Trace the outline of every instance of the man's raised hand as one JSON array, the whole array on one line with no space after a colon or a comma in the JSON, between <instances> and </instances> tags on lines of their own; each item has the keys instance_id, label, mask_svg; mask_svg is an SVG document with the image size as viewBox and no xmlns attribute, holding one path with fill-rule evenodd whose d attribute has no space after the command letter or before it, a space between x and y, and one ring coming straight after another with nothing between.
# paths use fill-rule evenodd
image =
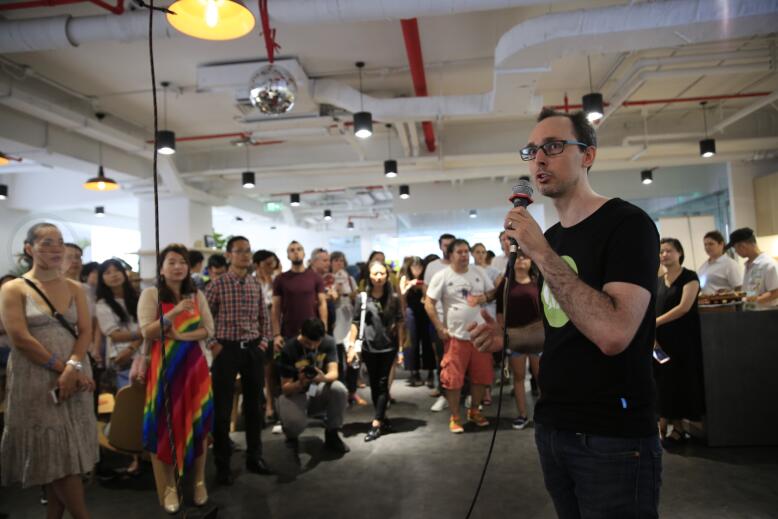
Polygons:
<instances>
[{"instance_id":1,"label":"man's raised hand","mask_svg":"<svg viewBox=\"0 0 778 519\"><path fill-rule=\"evenodd\" d=\"M503 329L497 321L490 315L486 309L481 309L481 315L485 322L481 324L474 322L467 327L472 342L477 349L482 352L500 352L503 348Z\"/></svg>"}]
</instances>

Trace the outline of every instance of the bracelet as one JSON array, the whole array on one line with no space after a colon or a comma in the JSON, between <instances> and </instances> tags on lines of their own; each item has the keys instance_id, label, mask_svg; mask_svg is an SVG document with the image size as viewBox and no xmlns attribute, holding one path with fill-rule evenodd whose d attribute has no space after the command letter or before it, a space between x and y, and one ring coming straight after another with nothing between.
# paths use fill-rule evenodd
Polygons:
<instances>
[{"instance_id":1,"label":"bracelet","mask_svg":"<svg viewBox=\"0 0 778 519\"><path fill-rule=\"evenodd\" d=\"M56 354L52 354L44 365L43 367L49 370L53 370L54 365L58 359L57 355Z\"/></svg>"},{"instance_id":2,"label":"bracelet","mask_svg":"<svg viewBox=\"0 0 778 519\"><path fill-rule=\"evenodd\" d=\"M162 322L165 329L169 328L172 326L172 322L167 317L163 315L162 318Z\"/></svg>"}]
</instances>

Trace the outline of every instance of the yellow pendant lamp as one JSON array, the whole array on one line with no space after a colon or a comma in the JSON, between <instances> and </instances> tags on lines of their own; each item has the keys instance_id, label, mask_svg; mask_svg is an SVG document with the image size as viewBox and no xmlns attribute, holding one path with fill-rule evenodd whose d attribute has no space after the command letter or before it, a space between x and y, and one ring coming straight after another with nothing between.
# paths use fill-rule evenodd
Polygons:
<instances>
[{"instance_id":1,"label":"yellow pendant lamp","mask_svg":"<svg viewBox=\"0 0 778 519\"><path fill-rule=\"evenodd\" d=\"M227 40L239 38L249 33L255 27L255 18L249 9L239 0L178 0L168 8L173 14L167 14L167 20L177 30L185 34L196 38L208 40Z\"/></svg>"},{"instance_id":2,"label":"yellow pendant lamp","mask_svg":"<svg viewBox=\"0 0 778 519\"><path fill-rule=\"evenodd\" d=\"M98 191L109 191L116 190L120 188L119 184L114 180L105 176L103 167L101 164L98 171L98 176L91 178L84 183L83 187L89 190Z\"/></svg>"},{"instance_id":3,"label":"yellow pendant lamp","mask_svg":"<svg viewBox=\"0 0 778 519\"><path fill-rule=\"evenodd\" d=\"M10 162L10 161L4 154L0 153L0 166L4 166L9 164Z\"/></svg>"}]
</instances>

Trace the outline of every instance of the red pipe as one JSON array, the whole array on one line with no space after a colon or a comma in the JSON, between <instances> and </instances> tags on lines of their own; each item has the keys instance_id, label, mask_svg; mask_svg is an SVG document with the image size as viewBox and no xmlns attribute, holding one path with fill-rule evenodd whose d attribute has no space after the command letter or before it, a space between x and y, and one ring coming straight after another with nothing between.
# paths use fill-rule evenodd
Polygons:
<instances>
[{"instance_id":1,"label":"red pipe","mask_svg":"<svg viewBox=\"0 0 778 519\"><path fill-rule=\"evenodd\" d=\"M746 98L763 97L771 94L771 92L756 92L752 93L728 94L719 95L701 96L682 98L654 99L647 100L625 101L621 105L627 107L632 106L642 106L660 104L672 104L693 102L710 101L738 99ZM572 105L565 104L561 105L554 105L549 107L556 110L581 109L583 105L579 104ZM609 103L604 103L605 106L609 106Z\"/></svg>"},{"instance_id":2,"label":"red pipe","mask_svg":"<svg viewBox=\"0 0 778 519\"><path fill-rule=\"evenodd\" d=\"M10 10L27 9L65 5L88 2L107 10L113 14L120 15L124 13L124 0L116 0L116 5L112 5L103 0L29 0L7 4L0 4L0 11Z\"/></svg>"},{"instance_id":3,"label":"red pipe","mask_svg":"<svg viewBox=\"0 0 778 519\"><path fill-rule=\"evenodd\" d=\"M401 20L404 41L408 58L410 71L412 76L416 96L425 97L428 95L424 66L417 20L414 18ZM433 152L436 150L436 141L433 127L431 121L423 121L422 126L428 151Z\"/></svg>"}]
</instances>

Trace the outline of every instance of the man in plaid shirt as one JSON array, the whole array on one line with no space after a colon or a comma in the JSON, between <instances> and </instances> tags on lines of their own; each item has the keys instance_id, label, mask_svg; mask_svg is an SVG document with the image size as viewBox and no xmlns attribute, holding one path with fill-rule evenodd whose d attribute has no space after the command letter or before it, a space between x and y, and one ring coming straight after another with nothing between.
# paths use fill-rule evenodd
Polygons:
<instances>
[{"instance_id":1,"label":"man in plaid shirt","mask_svg":"<svg viewBox=\"0 0 778 519\"><path fill-rule=\"evenodd\" d=\"M215 323L215 338L208 344L214 356L211 368L215 417L213 429L215 462L217 469L217 482L226 485L234 483L230 467L231 446L229 436L230 422L236 376L240 373L242 386L247 449L246 456L246 468L251 472L262 474L272 474L262 457L261 430L263 426L260 396L264 385L264 360L271 335L270 321L260 284L250 273L252 257L249 241L245 237L235 236L228 241L226 251L229 267L228 272L206 286L206 295Z\"/></svg>"}]
</instances>

